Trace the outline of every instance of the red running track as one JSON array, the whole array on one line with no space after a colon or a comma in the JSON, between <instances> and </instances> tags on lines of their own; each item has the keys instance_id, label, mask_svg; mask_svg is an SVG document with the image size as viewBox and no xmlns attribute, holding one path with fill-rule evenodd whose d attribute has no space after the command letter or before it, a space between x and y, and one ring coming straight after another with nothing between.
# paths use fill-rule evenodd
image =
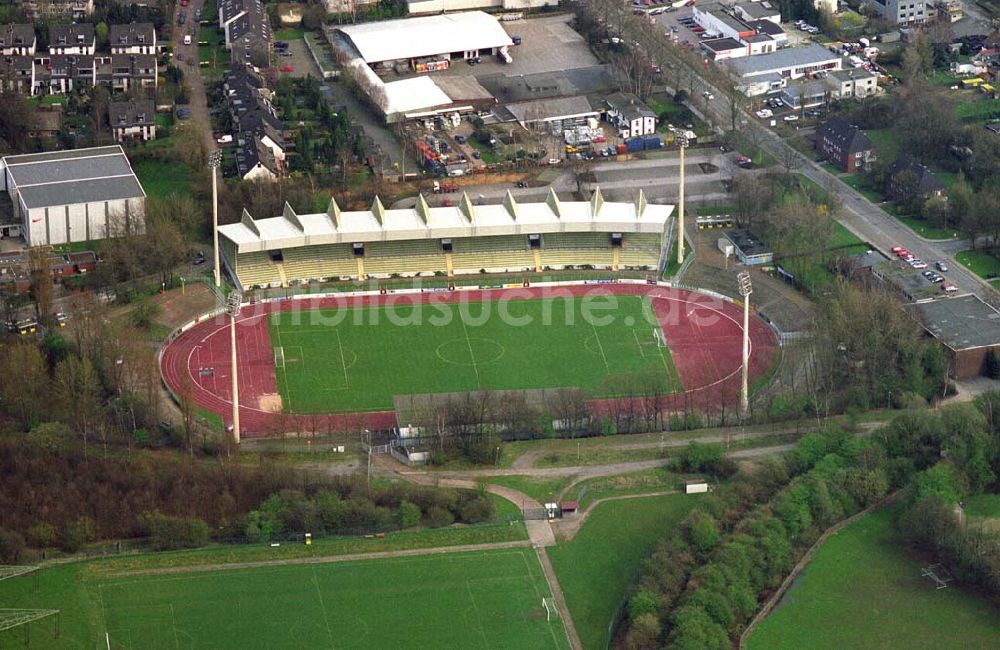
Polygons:
<instances>
[{"instance_id":1,"label":"red running track","mask_svg":"<svg viewBox=\"0 0 1000 650\"><path fill-rule=\"evenodd\" d=\"M278 391L266 316L275 311L349 309L359 307L535 299L619 295L648 295L686 391L665 399L665 408L678 408L683 405L735 405L738 401L742 347L742 306L696 292L651 285L627 284L601 284L568 286L446 292L434 291L418 293L288 300L244 306L237 320L241 434L245 437L258 437L296 430L326 431L347 428L385 429L396 425L393 411L307 416L297 416L268 411L265 402ZM188 394L199 407L221 415L228 425L232 408L230 351L228 318L222 316L204 320L164 345L160 368L165 381L176 394ZM762 319L752 315L750 322L750 381L764 373L774 361L777 349L776 336ZM593 400L595 411L610 407L609 400Z\"/></svg>"}]
</instances>

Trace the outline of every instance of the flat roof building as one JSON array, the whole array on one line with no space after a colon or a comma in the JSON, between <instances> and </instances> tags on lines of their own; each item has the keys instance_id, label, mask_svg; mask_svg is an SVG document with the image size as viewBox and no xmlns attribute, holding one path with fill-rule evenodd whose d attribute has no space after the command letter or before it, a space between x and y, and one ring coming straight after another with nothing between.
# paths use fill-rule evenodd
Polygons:
<instances>
[{"instance_id":1,"label":"flat roof building","mask_svg":"<svg viewBox=\"0 0 1000 650\"><path fill-rule=\"evenodd\" d=\"M769 264L773 262L773 253L768 247L749 231L742 229L735 229L726 233L726 237L732 242L736 250L736 254L741 263L748 265L752 265Z\"/></svg>"},{"instance_id":2,"label":"flat roof building","mask_svg":"<svg viewBox=\"0 0 1000 650\"><path fill-rule=\"evenodd\" d=\"M367 64L408 61L412 64L418 59L433 58L444 60L474 58L478 56L496 54L498 50L513 46L513 41L496 18L482 11L465 12L367 23L336 27L334 31L344 35Z\"/></svg>"},{"instance_id":3,"label":"flat roof building","mask_svg":"<svg viewBox=\"0 0 1000 650\"><path fill-rule=\"evenodd\" d=\"M934 300L912 305L908 308L929 333L945 347L952 359L951 374L958 379L978 376L983 372L986 355L991 350L1000 354L1000 312L973 294Z\"/></svg>"},{"instance_id":4,"label":"flat roof building","mask_svg":"<svg viewBox=\"0 0 1000 650\"><path fill-rule=\"evenodd\" d=\"M122 148L117 145L66 151L8 156L0 158L1 189L9 194L16 219L22 221L25 240L30 246L59 244L107 238L110 234L126 225L131 228L142 229L144 223L145 193Z\"/></svg>"}]
</instances>

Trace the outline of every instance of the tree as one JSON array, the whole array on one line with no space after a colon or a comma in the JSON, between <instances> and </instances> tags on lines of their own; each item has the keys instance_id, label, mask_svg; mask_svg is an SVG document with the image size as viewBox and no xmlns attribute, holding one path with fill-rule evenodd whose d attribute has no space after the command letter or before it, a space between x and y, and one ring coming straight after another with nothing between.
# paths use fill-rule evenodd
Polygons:
<instances>
[{"instance_id":1,"label":"tree","mask_svg":"<svg viewBox=\"0 0 1000 650\"><path fill-rule=\"evenodd\" d=\"M29 249L29 263L32 295L35 305L37 318L40 323L47 326L51 325L54 318L53 301L54 287L49 258L50 248L38 246Z\"/></svg>"},{"instance_id":2,"label":"tree","mask_svg":"<svg viewBox=\"0 0 1000 650\"><path fill-rule=\"evenodd\" d=\"M31 429L40 422L44 415L51 414L51 383L45 358L37 347L26 341L5 346L0 358L0 410L17 419L24 430Z\"/></svg>"},{"instance_id":3,"label":"tree","mask_svg":"<svg viewBox=\"0 0 1000 650\"><path fill-rule=\"evenodd\" d=\"M102 21L95 25L95 30L96 46L98 50L103 50L108 43L109 31L109 27L107 23Z\"/></svg>"},{"instance_id":4,"label":"tree","mask_svg":"<svg viewBox=\"0 0 1000 650\"><path fill-rule=\"evenodd\" d=\"M88 435L95 426L102 407L100 385L97 375L89 358L71 355L55 368L55 383L58 402L64 415L77 433L83 437L84 454L87 455Z\"/></svg>"}]
</instances>

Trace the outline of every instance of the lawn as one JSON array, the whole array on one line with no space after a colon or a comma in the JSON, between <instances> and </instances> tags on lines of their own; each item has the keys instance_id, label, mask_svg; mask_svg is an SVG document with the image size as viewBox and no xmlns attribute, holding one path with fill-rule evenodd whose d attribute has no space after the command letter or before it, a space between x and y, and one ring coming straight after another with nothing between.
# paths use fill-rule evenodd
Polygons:
<instances>
[{"instance_id":1,"label":"lawn","mask_svg":"<svg viewBox=\"0 0 1000 650\"><path fill-rule=\"evenodd\" d=\"M961 251L955 255L956 260L980 277L986 279L992 279L1000 277L1000 262L994 254L979 249Z\"/></svg>"},{"instance_id":2,"label":"lawn","mask_svg":"<svg viewBox=\"0 0 1000 650\"><path fill-rule=\"evenodd\" d=\"M786 595L776 610L751 636L747 647L751 649L792 648L992 648L1000 647L1000 615L995 606L954 586L940 591L920 573L921 563L907 555L894 541L894 519L900 509L896 506L864 517L829 539Z\"/></svg>"},{"instance_id":3,"label":"lawn","mask_svg":"<svg viewBox=\"0 0 1000 650\"><path fill-rule=\"evenodd\" d=\"M172 195L185 196L190 194L191 188L191 169L181 164L150 159L138 160L132 163L133 169L140 181L147 195L162 199L168 199Z\"/></svg>"},{"instance_id":4,"label":"lawn","mask_svg":"<svg viewBox=\"0 0 1000 650\"><path fill-rule=\"evenodd\" d=\"M993 518L1000 519L1000 494L980 494L970 498L964 502L964 508L967 516L974 517Z\"/></svg>"},{"instance_id":5,"label":"lawn","mask_svg":"<svg viewBox=\"0 0 1000 650\"><path fill-rule=\"evenodd\" d=\"M888 164L898 158L901 152L901 147L897 133L891 128L869 130L865 132L874 145L879 159L883 163Z\"/></svg>"},{"instance_id":6,"label":"lawn","mask_svg":"<svg viewBox=\"0 0 1000 650\"><path fill-rule=\"evenodd\" d=\"M955 108L957 116L964 121L983 121L995 118L1000 116L1000 99L992 99L984 98L970 101L962 101L957 103Z\"/></svg>"},{"instance_id":7,"label":"lawn","mask_svg":"<svg viewBox=\"0 0 1000 650\"><path fill-rule=\"evenodd\" d=\"M300 40L306 32L300 28L290 28L286 27L286 28L279 29L274 32L274 36L276 40L287 41L296 40Z\"/></svg>"},{"instance_id":8,"label":"lawn","mask_svg":"<svg viewBox=\"0 0 1000 650\"><path fill-rule=\"evenodd\" d=\"M287 409L299 413L392 409L394 396L435 392L464 392L482 389L530 389L554 387L576 387L601 393L603 381L615 374L643 371L661 372L672 392L682 388L668 350L658 346L646 298L627 296L596 296L576 299L563 298L475 303L398 304L390 307L276 313L270 320L270 340L275 349L277 384Z\"/></svg>"},{"instance_id":9,"label":"lawn","mask_svg":"<svg viewBox=\"0 0 1000 650\"><path fill-rule=\"evenodd\" d=\"M601 649L606 647L609 624L640 569L643 560L651 554L656 542L673 528L697 502L694 498L677 495L631 499L608 502L597 506L579 532L571 541L547 549L584 648Z\"/></svg>"},{"instance_id":10,"label":"lawn","mask_svg":"<svg viewBox=\"0 0 1000 650\"><path fill-rule=\"evenodd\" d=\"M933 240L943 240L954 239L958 236L955 228L940 228L929 225L926 221L909 216L900 215L894 206L882 206L889 209L886 210L902 223L919 235L925 238Z\"/></svg>"},{"instance_id":11,"label":"lawn","mask_svg":"<svg viewBox=\"0 0 1000 650\"><path fill-rule=\"evenodd\" d=\"M555 500L570 481L572 477L560 477L552 479L537 478L515 475L513 476L495 476L488 479L489 483L514 489L525 494L541 503L551 502Z\"/></svg>"},{"instance_id":12,"label":"lawn","mask_svg":"<svg viewBox=\"0 0 1000 650\"><path fill-rule=\"evenodd\" d=\"M163 575L120 577L88 575L84 564L68 565L42 571L38 593L31 578L7 581L0 602L5 606L61 608L61 637L52 639L50 624L35 624L31 640L53 649L110 647L119 649L337 647L461 648L465 647L568 648L560 620L546 621L541 599L550 595L535 554L529 549L506 550L345 562L302 564ZM13 630L0 634L5 646L17 644L22 630Z\"/></svg>"}]
</instances>

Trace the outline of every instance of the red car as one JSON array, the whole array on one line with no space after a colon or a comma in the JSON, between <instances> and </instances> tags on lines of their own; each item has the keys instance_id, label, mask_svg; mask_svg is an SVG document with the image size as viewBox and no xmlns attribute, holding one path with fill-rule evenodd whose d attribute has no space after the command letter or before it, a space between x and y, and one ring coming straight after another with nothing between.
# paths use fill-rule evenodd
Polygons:
<instances>
[{"instance_id":1,"label":"red car","mask_svg":"<svg viewBox=\"0 0 1000 650\"><path fill-rule=\"evenodd\" d=\"M294 71L294 67L290 65L287 65L280 68L280 72L287 73L289 73Z\"/></svg>"}]
</instances>

